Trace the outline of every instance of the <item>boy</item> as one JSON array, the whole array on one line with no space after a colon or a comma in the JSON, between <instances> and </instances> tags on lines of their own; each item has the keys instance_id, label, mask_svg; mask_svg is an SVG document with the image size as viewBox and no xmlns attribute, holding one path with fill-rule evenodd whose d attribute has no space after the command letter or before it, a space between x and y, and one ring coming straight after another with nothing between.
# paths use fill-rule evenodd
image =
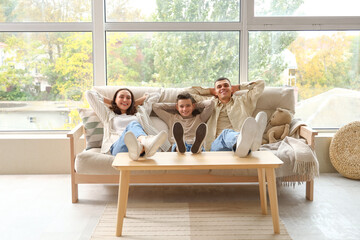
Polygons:
<instances>
[{"instance_id":1,"label":"boy","mask_svg":"<svg viewBox=\"0 0 360 240\"><path fill-rule=\"evenodd\" d=\"M177 97L176 103L157 103L153 104L153 111L171 128L172 126L172 132L176 143L172 146L172 151L176 150L182 154L186 151L190 151L193 153L199 153L202 149L202 145L207 133L207 126L205 123L209 118L213 112L214 106L212 101L204 101L196 103L193 97L188 93L180 93ZM176 109L176 113L170 113L169 111L173 110ZM200 114L198 108L203 108L203 110Z\"/></svg>"}]
</instances>

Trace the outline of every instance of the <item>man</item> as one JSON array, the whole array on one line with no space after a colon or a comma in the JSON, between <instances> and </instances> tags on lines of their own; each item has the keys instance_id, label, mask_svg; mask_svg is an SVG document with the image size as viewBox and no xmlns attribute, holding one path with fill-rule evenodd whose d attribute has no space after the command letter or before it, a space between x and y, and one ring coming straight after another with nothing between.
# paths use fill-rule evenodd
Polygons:
<instances>
[{"instance_id":1,"label":"man","mask_svg":"<svg viewBox=\"0 0 360 240\"><path fill-rule=\"evenodd\" d=\"M205 142L205 149L212 151L230 151L234 150L236 155L240 157L246 156L250 150L257 151L261 144L262 136L266 126L267 120L267 115L263 112L258 113L255 119L251 117L255 109L257 101L264 90L265 85L263 80L232 86L229 79L225 78L220 78L215 81L214 88L193 87L188 90L198 102L208 98L208 95L213 95L212 99L215 104L215 108L208 122L208 133ZM244 94L234 94L236 91L245 90Z\"/></svg>"}]
</instances>

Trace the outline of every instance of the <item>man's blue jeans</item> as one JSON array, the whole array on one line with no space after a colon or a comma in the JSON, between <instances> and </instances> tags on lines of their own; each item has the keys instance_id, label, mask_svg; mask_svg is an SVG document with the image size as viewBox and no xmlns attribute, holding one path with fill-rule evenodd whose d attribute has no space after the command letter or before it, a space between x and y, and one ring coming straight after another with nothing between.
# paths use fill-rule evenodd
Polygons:
<instances>
[{"instance_id":1,"label":"man's blue jeans","mask_svg":"<svg viewBox=\"0 0 360 240\"><path fill-rule=\"evenodd\" d=\"M210 151L232 151L234 150L233 146L237 143L237 138L239 134L239 132L237 132L231 129L224 129L221 133L213 142L211 146Z\"/></svg>"},{"instance_id":2,"label":"man's blue jeans","mask_svg":"<svg viewBox=\"0 0 360 240\"><path fill-rule=\"evenodd\" d=\"M128 149L126 145L125 146L124 138L125 134L130 131L130 132L134 133L135 137L137 138L140 136L146 136L148 135L144 132L143 128L140 123L136 121L131 121L126 127L119 139L115 142L113 144L110 149L111 154L114 156L118 153L121 152L128 152Z\"/></svg>"}]
</instances>

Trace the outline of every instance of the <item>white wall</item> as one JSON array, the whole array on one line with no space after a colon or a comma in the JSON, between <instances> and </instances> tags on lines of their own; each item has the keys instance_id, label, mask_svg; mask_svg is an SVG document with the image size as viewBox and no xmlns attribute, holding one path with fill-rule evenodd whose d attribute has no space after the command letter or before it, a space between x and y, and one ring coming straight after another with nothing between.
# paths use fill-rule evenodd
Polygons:
<instances>
[{"instance_id":1,"label":"white wall","mask_svg":"<svg viewBox=\"0 0 360 240\"><path fill-rule=\"evenodd\" d=\"M36 137L29 135L20 135L22 136L7 134L9 135L0 135L0 174L61 174L70 172L70 161L69 140L67 139L65 134L57 135L36 135Z\"/></svg>"},{"instance_id":2,"label":"white wall","mask_svg":"<svg viewBox=\"0 0 360 240\"><path fill-rule=\"evenodd\" d=\"M61 174L70 173L70 159L69 140L67 139L65 134L61 135L43 135L34 137L30 135L18 136L9 134L7 135L0 135L0 174ZM319 162L320 168L320 172L324 173L329 172L337 172L331 165L329 157L329 147L331 140L331 136L321 135L316 138L316 152Z\"/></svg>"}]
</instances>

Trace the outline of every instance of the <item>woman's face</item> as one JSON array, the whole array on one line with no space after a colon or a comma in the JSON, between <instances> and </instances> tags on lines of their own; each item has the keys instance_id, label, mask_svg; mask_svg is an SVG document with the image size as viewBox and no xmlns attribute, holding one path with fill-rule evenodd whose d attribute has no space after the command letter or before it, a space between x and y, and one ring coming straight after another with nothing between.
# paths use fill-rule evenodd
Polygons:
<instances>
[{"instance_id":1,"label":"woman's face","mask_svg":"<svg viewBox=\"0 0 360 240\"><path fill-rule=\"evenodd\" d=\"M131 95L129 91L125 90L122 90L118 92L116 97L115 102L118 107L121 111L121 113L126 113L126 112L129 108L130 107L132 102L131 97Z\"/></svg>"}]
</instances>

